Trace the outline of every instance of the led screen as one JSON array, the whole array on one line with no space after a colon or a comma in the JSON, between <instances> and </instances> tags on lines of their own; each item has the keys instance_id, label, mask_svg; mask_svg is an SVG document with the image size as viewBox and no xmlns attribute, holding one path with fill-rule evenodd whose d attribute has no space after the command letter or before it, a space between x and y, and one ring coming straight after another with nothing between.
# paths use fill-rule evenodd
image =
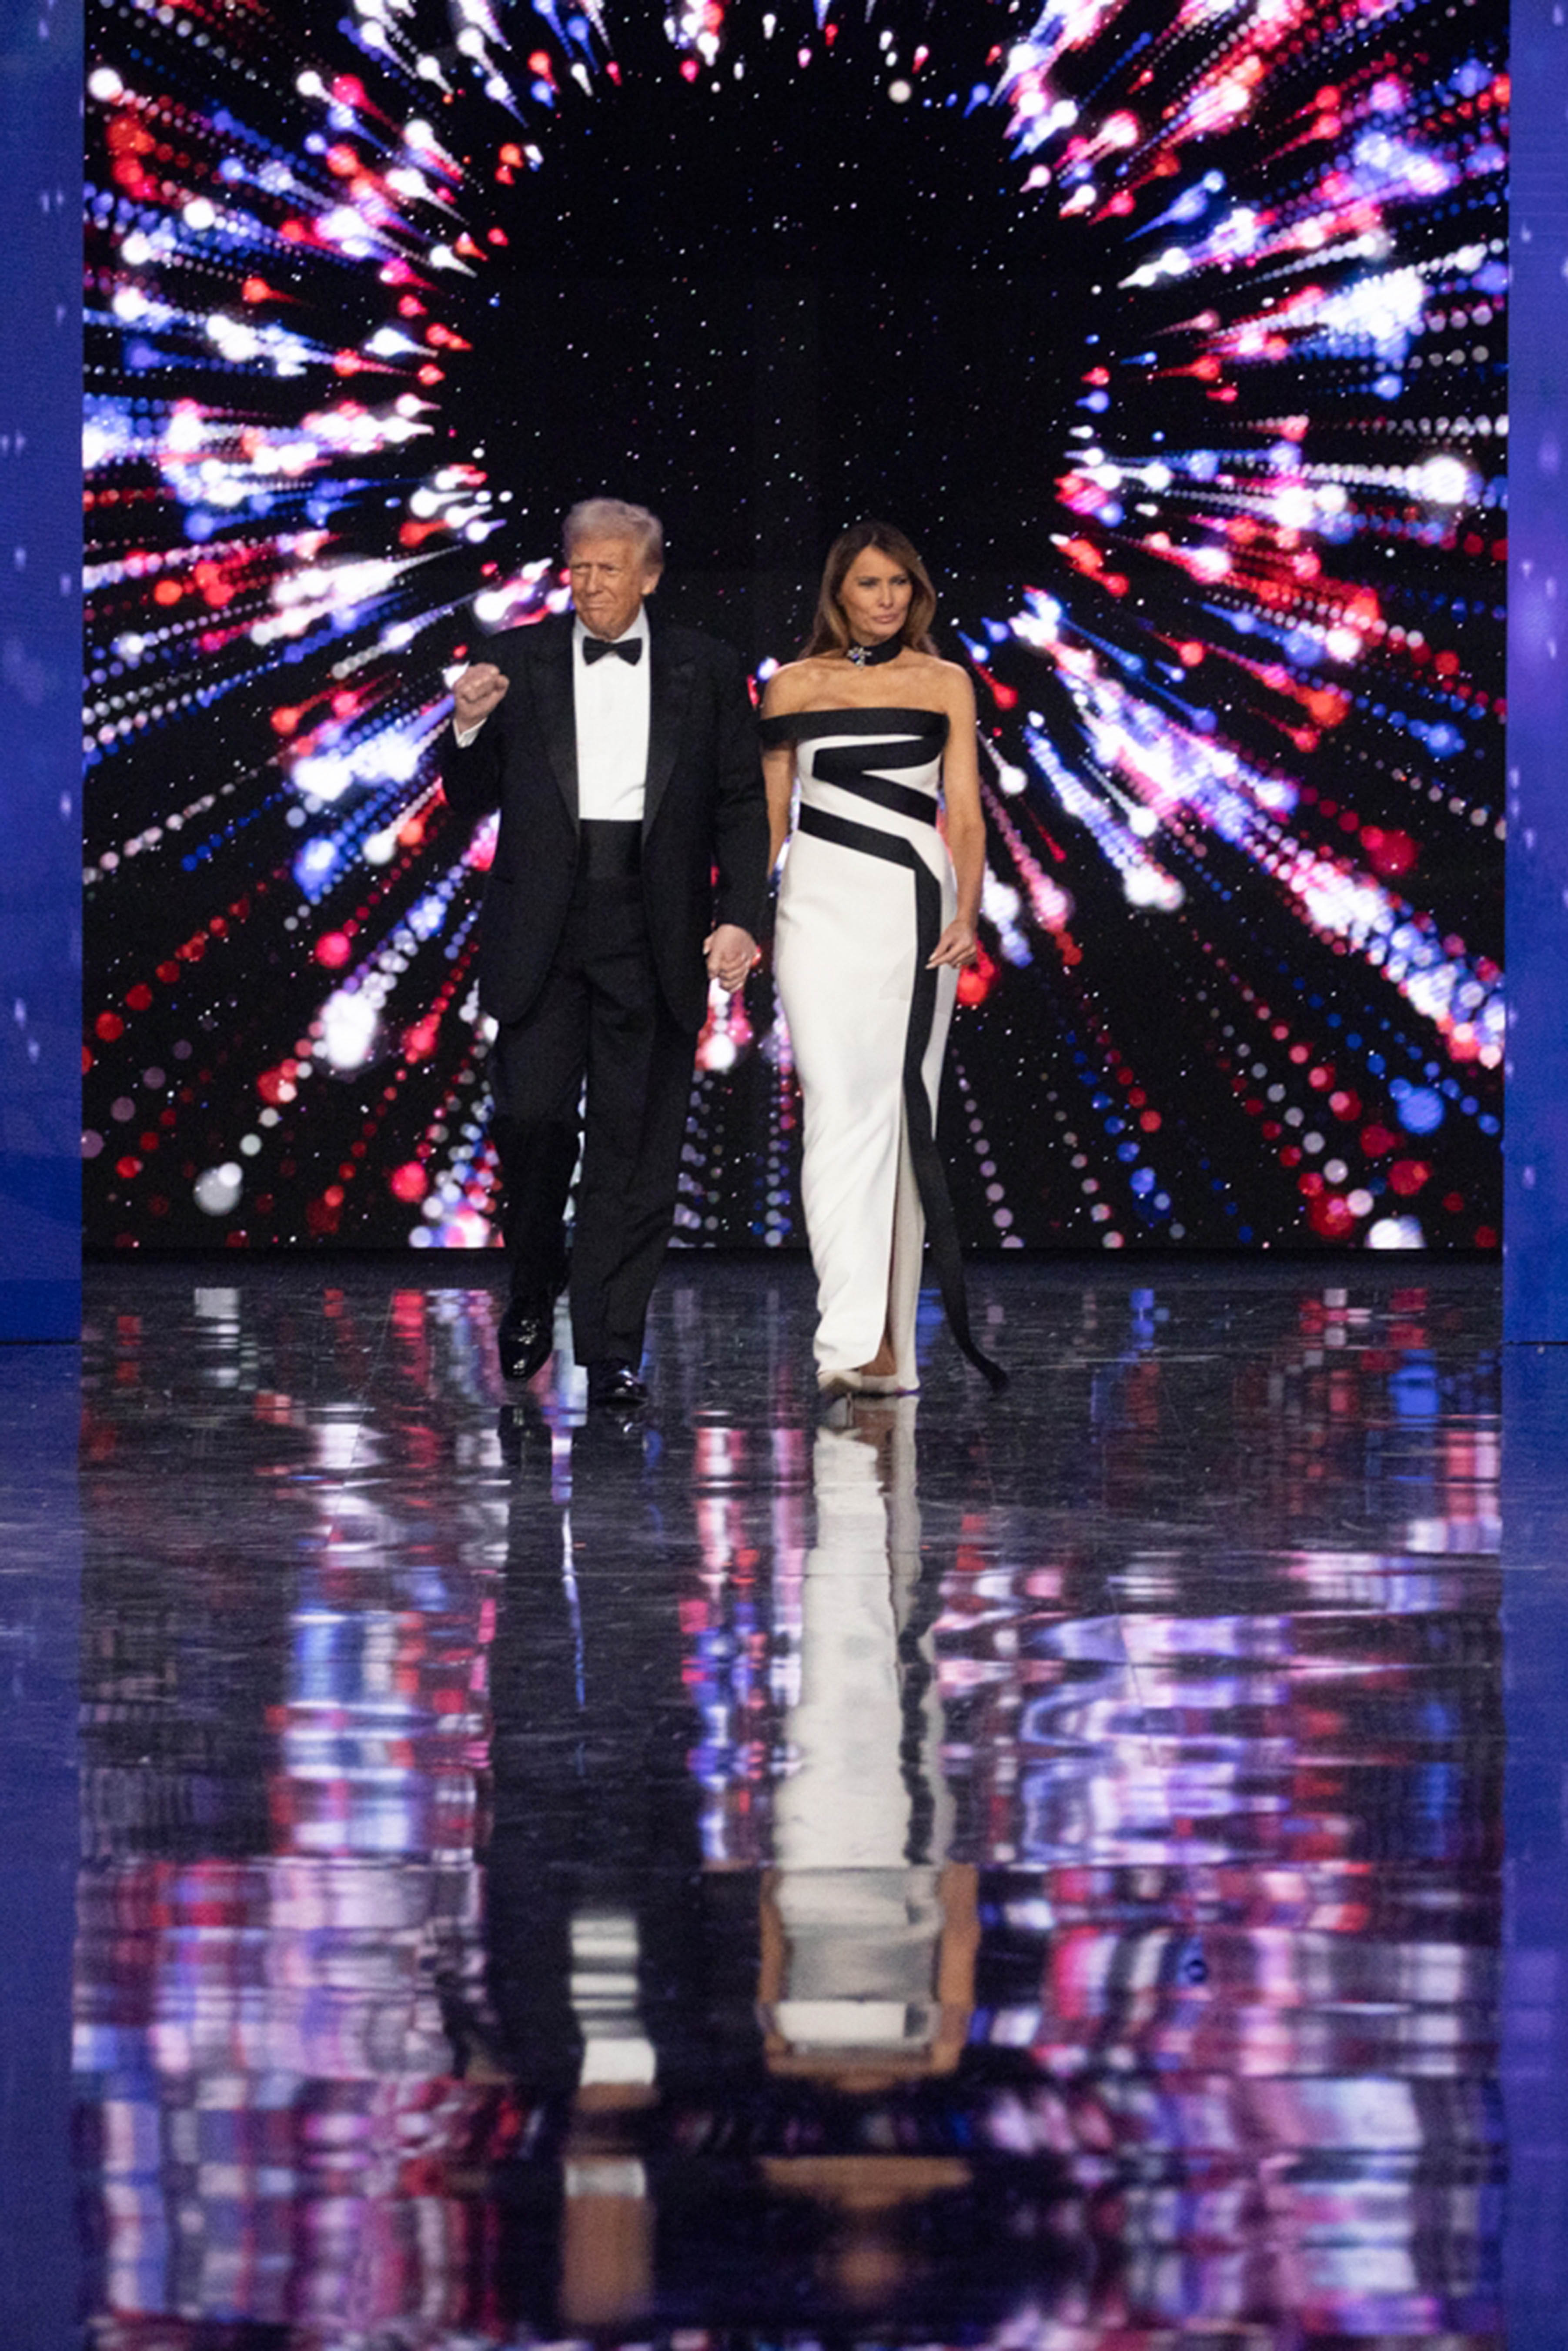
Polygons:
<instances>
[{"instance_id":1,"label":"led screen","mask_svg":"<svg viewBox=\"0 0 1568 2351\"><path fill-rule=\"evenodd\" d=\"M943 1119L967 1238L1005 1247L1496 1246L1501 1048L1504 81L1501 9L1381 0L1081 0L642 8L383 0L248 8L119 0L97 16L88 193L88 1223L97 1244L484 1246L495 1239L475 917L491 840L451 817L434 777L454 660L563 604L556 527L566 504L600 487L655 506L670 535L664 603L737 644L760 677L800 642L827 540L867 512L907 528L939 579L943 645L977 678L990 841L980 968L964 979ZM680 1219L693 1243L798 1245L797 1092L768 966L701 1038Z\"/></svg>"}]
</instances>

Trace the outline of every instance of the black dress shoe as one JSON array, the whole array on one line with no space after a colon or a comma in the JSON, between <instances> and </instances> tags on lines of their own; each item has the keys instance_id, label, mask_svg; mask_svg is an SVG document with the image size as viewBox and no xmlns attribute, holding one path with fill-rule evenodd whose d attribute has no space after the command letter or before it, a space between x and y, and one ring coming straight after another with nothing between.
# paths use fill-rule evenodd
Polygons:
<instances>
[{"instance_id":1,"label":"black dress shoe","mask_svg":"<svg viewBox=\"0 0 1568 2351\"><path fill-rule=\"evenodd\" d=\"M553 1307L548 1302L513 1301L507 1307L497 1331L497 1353L502 1378L511 1381L531 1380L553 1353Z\"/></svg>"},{"instance_id":2,"label":"black dress shoe","mask_svg":"<svg viewBox=\"0 0 1568 2351\"><path fill-rule=\"evenodd\" d=\"M639 1407L647 1401L647 1387L629 1364L617 1359L606 1359L587 1364L588 1402L591 1407L610 1406L625 1410Z\"/></svg>"}]
</instances>

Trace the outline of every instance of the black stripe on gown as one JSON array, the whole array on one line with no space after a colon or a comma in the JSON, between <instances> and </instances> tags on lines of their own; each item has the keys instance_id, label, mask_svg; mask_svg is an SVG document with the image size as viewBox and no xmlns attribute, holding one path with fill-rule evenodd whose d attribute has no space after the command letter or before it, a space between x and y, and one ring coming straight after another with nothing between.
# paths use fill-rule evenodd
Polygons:
<instances>
[{"instance_id":1,"label":"black stripe on gown","mask_svg":"<svg viewBox=\"0 0 1568 2351\"><path fill-rule=\"evenodd\" d=\"M932 1261L947 1321L960 1352L998 1390L1009 1383L1006 1371L980 1350L972 1334L957 1226L935 1134L922 1069L936 1020L938 974L928 964L941 934L941 885L911 844L902 837L841 818L807 803L800 809L800 829L843 848L903 866L912 876L915 898L916 964L904 1044L902 1087L911 1159L925 1223ZM805 736L848 731L881 735L884 738L862 752L845 746L819 756L814 771L819 780L935 825L936 807L929 798L866 772L871 768L924 765L946 739L946 715L883 708L873 711L791 714L761 723L765 747L773 748ZM885 741L885 728L905 716L921 722L922 741L894 745ZM877 724L841 727L845 718Z\"/></svg>"}]
</instances>

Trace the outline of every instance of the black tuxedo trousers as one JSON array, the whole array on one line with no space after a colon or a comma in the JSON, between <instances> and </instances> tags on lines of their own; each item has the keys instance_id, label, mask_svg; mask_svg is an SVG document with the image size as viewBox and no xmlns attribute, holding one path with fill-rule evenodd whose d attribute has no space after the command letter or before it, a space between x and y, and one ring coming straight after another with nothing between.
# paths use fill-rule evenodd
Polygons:
<instances>
[{"instance_id":1,"label":"black tuxedo trousers","mask_svg":"<svg viewBox=\"0 0 1568 2351\"><path fill-rule=\"evenodd\" d=\"M514 1299L542 1311L566 1283L562 1220L580 1142L584 1157L576 1209L570 1298L574 1355L580 1363L641 1359L647 1308L674 1217L692 1074L693 1038L669 1012L651 955L640 879L584 873L577 878L555 956L539 993L523 1019L500 1025L490 1060L496 1142L504 1177L504 1227ZM580 1113L586 1079L586 1125Z\"/></svg>"}]
</instances>

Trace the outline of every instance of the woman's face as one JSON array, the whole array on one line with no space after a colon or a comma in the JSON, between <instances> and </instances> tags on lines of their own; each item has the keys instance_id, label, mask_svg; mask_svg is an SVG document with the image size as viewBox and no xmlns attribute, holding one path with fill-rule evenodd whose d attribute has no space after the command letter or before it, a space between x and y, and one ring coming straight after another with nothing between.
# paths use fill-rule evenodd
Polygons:
<instances>
[{"instance_id":1,"label":"woman's face","mask_svg":"<svg viewBox=\"0 0 1568 2351\"><path fill-rule=\"evenodd\" d=\"M873 646L899 633L910 607L914 583L909 573L880 549L869 548L852 560L838 590L838 601L855 642Z\"/></svg>"}]
</instances>

